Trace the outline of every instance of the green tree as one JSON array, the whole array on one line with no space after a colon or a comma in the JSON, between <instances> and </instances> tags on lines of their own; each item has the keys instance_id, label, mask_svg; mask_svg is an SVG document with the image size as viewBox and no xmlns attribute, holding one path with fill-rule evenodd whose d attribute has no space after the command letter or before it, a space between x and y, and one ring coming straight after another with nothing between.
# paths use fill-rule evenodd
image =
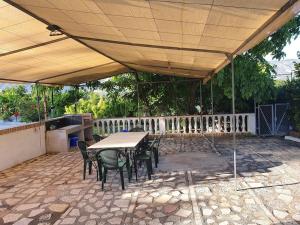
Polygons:
<instances>
[{"instance_id":1,"label":"green tree","mask_svg":"<svg viewBox=\"0 0 300 225\"><path fill-rule=\"evenodd\" d=\"M96 93L91 92L91 93L84 98L81 98L77 103L77 109L75 108L75 104L70 105L65 107L65 112L70 114L79 113L92 113L94 118L101 118L105 116L106 104L103 97Z\"/></svg>"}]
</instances>

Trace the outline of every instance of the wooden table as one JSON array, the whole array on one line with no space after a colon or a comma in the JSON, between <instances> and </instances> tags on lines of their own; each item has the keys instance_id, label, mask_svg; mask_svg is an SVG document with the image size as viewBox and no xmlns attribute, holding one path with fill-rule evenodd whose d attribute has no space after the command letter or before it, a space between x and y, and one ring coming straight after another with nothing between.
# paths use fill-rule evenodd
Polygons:
<instances>
[{"instance_id":1,"label":"wooden table","mask_svg":"<svg viewBox=\"0 0 300 225\"><path fill-rule=\"evenodd\" d=\"M120 133L116 133L112 134L106 138L88 147L89 150L97 149L116 148L124 149L128 148L133 149L137 147L139 143L143 141L147 136L149 132L118 132Z\"/></svg>"}]
</instances>

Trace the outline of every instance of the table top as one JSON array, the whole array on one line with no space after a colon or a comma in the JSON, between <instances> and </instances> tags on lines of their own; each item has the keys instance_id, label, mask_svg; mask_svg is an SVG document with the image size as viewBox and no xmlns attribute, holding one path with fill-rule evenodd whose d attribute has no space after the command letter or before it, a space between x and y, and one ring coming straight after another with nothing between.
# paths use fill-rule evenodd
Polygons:
<instances>
[{"instance_id":1,"label":"table top","mask_svg":"<svg viewBox=\"0 0 300 225\"><path fill-rule=\"evenodd\" d=\"M88 149L92 150L93 149L115 148L135 148L148 134L148 132L118 132L120 133L116 133L112 134L106 138L88 147Z\"/></svg>"}]
</instances>

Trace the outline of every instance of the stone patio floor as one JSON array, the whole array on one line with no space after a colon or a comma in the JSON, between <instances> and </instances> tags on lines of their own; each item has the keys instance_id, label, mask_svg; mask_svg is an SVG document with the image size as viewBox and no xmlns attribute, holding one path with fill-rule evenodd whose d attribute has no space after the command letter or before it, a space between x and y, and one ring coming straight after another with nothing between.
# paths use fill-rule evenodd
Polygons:
<instances>
[{"instance_id":1,"label":"stone patio floor","mask_svg":"<svg viewBox=\"0 0 300 225\"><path fill-rule=\"evenodd\" d=\"M96 181L95 172L84 180L82 178L82 160L79 152L42 156L4 171L0 172L0 224L14 224L18 225L33 224L66 224L109 225L126 224L143 225L216 224L220 225L239 224L285 224L300 224L300 146L280 139L272 138L241 137L237 139L238 147L238 153L237 157L238 167L237 192L235 188L235 183L232 172L232 142L230 137L214 137L215 148L211 146L212 137L182 137L180 138L162 138L160 152L161 154L159 168L155 170L152 180L147 181L143 167L139 171L139 181L128 183L126 178L126 190L122 192L119 182L119 175L111 171L104 191L101 190L100 183Z\"/></svg>"}]
</instances>

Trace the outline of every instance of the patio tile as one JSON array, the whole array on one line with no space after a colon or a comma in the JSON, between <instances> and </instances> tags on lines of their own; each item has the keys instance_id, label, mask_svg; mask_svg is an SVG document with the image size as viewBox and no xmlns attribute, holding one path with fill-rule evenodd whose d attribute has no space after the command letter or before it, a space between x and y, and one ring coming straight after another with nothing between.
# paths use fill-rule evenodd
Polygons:
<instances>
[{"instance_id":1,"label":"patio tile","mask_svg":"<svg viewBox=\"0 0 300 225\"><path fill-rule=\"evenodd\" d=\"M215 144L219 155L212 151L207 138L201 137L174 138L162 139L161 146L161 157L159 168L155 170L152 180L148 182L144 167L139 171L140 175L139 181L130 183L125 179L126 191L121 190L118 174L109 173L105 191L101 191L100 182L96 182L95 172L82 181L82 161L79 153L73 153L43 156L2 172L6 175L0 177L0 223L39 224L101 224L105 225L114 224L140 225L161 224L167 225L188 224L194 224L197 216L195 212L199 211L202 224L276 224L283 223L298 224L300 217L300 161L300 148L278 139L242 138L238 139L238 171L244 176L238 178L238 185L239 191L235 191L235 183L232 177L232 143L230 138L215 138Z\"/></svg>"}]
</instances>

